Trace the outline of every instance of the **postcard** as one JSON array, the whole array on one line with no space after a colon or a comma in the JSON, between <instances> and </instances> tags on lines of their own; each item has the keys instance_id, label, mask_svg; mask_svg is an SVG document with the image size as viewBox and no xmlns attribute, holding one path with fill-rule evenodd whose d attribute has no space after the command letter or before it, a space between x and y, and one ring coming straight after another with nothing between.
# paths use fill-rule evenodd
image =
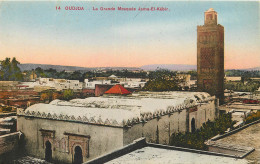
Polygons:
<instances>
[{"instance_id":1,"label":"postcard","mask_svg":"<svg viewBox=\"0 0 260 164\"><path fill-rule=\"evenodd\" d=\"M9 117L0 124L2 139L0 137L0 162L5 163L12 162L23 163L27 161L35 162L66 163L204 163L236 162L245 163L250 161L259 162L257 155L259 144L255 147L251 142L240 146L241 152L235 152L234 145L227 148L230 152L223 152L223 144L216 148L217 143L206 145L206 141L218 134L226 133L236 123L227 115L221 115L220 110L226 109L231 98L232 90L248 92L248 96L259 93L260 37L259 1L66 1L58 0L56 1L0 1L0 78L1 118ZM252 118L258 118L259 98L238 99L244 103L258 104L250 108ZM225 120L221 130L212 132L202 130L207 126L217 126L216 120ZM197 138L188 139L186 135L196 134ZM6 130L6 126L15 126L15 130ZM256 154L246 157L244 157L252 152ZM16 123L7 122L17 119ZM246 115L248 108L244 112L242 117ZM7 155L10 161L3 157Z\"/></svg>"}]
</instances>

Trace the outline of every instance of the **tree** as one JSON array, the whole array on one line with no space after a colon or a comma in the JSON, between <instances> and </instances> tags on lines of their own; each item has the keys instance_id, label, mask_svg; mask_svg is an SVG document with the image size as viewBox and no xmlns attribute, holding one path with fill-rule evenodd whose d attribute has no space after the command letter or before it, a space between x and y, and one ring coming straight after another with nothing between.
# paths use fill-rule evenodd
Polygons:
<instances>
[{"instance_id":1,"label":"tree","mask_svg":"<svg viewBox=\"0 0 260 164\"><path fill-rule=\"evenodd\" d=\"M10 58L6 58L5 60L1 61L1 80L9 80L9 77L11 73L11 69Z\"/></svg>"},{"instance_id":2,"label":"tree","mask_svg":"<svg viewBox=\"0 0 260 164\"><path fill-rule=\"evenodd\" d=\"M187 132L184 134L180 132L178 133L172 133L172 134L170 138L170 145L184 147L196 149L206 150L208 149L204 142L209 139L217 135L218 134L222 134L224 133L226 129L230 128L232 129L235 123L232 119L231 114L223 114L219 116L219 118L214 121L213 122L209 120L205 123L203 123L202 127L194 132ZM259 115L260 117L260 113L259 111Z\"/></svg>"},{"instance_id":3,"label":"tree","mask_svg":"<svg viewBox=\"0 0 260 164\"><path fill-rule=\"evenodd\" d=\"M162 69L150 73L149 76L149 80L145 85L143 89L143 90L150 91L173 91L180 90L180 88L178 85L179 83L177 78L176 80L176 74L177 73L166 70L162 70Z\"/></svg>"},{"instance_id":4,"label":"tree","mask_svg":"<svg viewBox=\"0 0 260 164\"><path fill-rule=\"evenodd\" d=\"M47 93L42 93L40 96L40 100L43 101L49 100L50 98L49 94Z\"/></svg>"},{"instance_id":5,"label":"tree","mask_svg":"<svg viewBox=\"0 0 260 164\"><path fill-rule=\"evenodd\" d=\"M23 76L19 67L18 68L18 64L19 64L21 63L17 61L15 57L14 57L11 62L11 71L10 80L15 81L19 81L23 80Z\"/></svg>"},{"instance_id":6,"label":"tree","mask_svg":"<svg viewBox=\"0 0 260 164\"><path fill-rule=\"evenodd\" d=\"M73 99L74 95L74 94L73 90L69 89L68 90L64 90L63 93L63 99L65 100L69 100Z\"/></svg>"},{"instance_id":7,"label":"tree","mask_svg":"<svg viewBox=\"0 0 260 164\"><path fill-rule=\"evenodd\" d=\"M48 99L49 102L53 100L53 92L54 94L53 90L46 90L42 92L40 98L40 100L45 101L47 101Z\"/></svg>"},{"instance_id":8,"label":"tree","mask_svg":"<svg viewBox=\"0 0 260 164\"><path fill-rule=\"evenodd\" d=\"M75 71L71 74L70 79L71 80L77 80L84 81L84 79L81 72L79 71Z\"/></svg>"},{"instance_id":9,"label":"tree","mask_svg":"<svg viewBox=\"0 0 260 164\"><path fill-rule=\"evenodd\" d=\"M43 69L39 67L38 66L35 70L35 72L38 78L39 77L46 77L46 74L45 74Z\"/></svg>"},{"instance_id":10,"label":"tree","mask_svg":"<svg viewBox=\"0 0 260 164\"><path fill-rule=\"evenodd\" d=\"M18 68L18 64L21 64L16 60L15 56L12 60L9 58L4 59L6 60L1 61L1 63L0 76L1 80L10 81L10 80L15 81L19 81L23 80L23 76L21 71L19 67Z\"/></svg>"}]
</instances>

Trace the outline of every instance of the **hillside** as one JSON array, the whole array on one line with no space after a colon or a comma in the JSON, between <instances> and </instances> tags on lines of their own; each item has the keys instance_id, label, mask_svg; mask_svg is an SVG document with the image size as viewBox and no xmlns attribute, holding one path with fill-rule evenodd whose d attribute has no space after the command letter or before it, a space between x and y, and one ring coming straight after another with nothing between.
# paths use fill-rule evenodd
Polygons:
<instances>
[{"instance_id":1,"label":"hillside","mask_svg":"<svg viewBox=\"0 0 260 164\"><path fill-rule=\"evenodd\" d=\"M141 69L149 71L153 71L157 69L166 69L174 71L183 71L196 70L197 65L196 67L196 65L190 65L174 64L155 64L151 65L145 65L141 67Z\"/></svg>"},{"instance_id":2,"label":"hillside","mask_svg":"<svg viewBox=\"0 0 260 164\"><path fill-rule=\"evenodd\" d=\"M36 69L38 67L39 67L45 70L48 69L54 69L58 71L64 71L62 70L69 71L83 71L100 70L126 70L124 69L131 70L138 70L141 68L133 67L86 67L68 66L57 65L39 64L35 64L28 63L24 64L20 64L18 65L21 70L22 71Z\"/></svg>"}]
</instances>

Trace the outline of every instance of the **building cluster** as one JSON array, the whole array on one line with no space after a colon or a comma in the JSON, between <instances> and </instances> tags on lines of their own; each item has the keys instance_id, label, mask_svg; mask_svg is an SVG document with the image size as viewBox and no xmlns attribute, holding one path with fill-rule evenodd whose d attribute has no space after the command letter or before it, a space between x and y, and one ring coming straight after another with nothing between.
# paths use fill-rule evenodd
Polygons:
<instances>
[{"instance_id":1,"label":"building cluster","mask_svg":"<svg viewBox=\"0 0 260 164\"><path fill-rule=\"evenodd\" d=\"M33 90L27 89L26 90L27 86L22 84L21 82L15 81L0 81L0 101L1 105L0 108L1 112L8 112L13 111L13 109L18 107L23 108L25 108L33 104L38 103L40 99L39 94L39 93Z\"/></svg>"},{"instance_id":2,"label":"building cluster","mask_svg":"<svg viewBox=\"0 0 260 164\"><path fill-rule=\"evenodd\" d=\"M139 89L143 87L144 87L145 83L146 83L147 79L137 78L121 78L114 75L112 75L108 77L97 77L93 79L85 79L83 83L78 80L57 79L51 78L39 78L35 80L37 81L31 82L22 82L23 85L27 86L28 89L34 89L34 90L39 92L45 90L51 89L59 91L70 89L75 91L79 91L83 89L95 89L96 84L97 85L112 85L119 84L127 88Z\"/></svg>"},{"instance_id":3,"label":"building cluster","mask_svg":"<svg viewBox=\"0 0 260 164\"><path fill-rule=\"evenodd\" d=\"M60 91L68 89L76 90L74 91L81 90L83 87L83 83L79 82L79 80L71 80L63 79L45 78L39 78L34 82L22 82L23 85L27 86L28 89L32 89L38 92L51 89L55 90Z\"/></svg>"},{"instance_id":4,"label":"building cluster","mask_svg":"<svg viewBox=\"0 0 260 164\"><path fill-rule=\"evenodd\" d=\"M2 105L0 108L2 112L6 109L17 107L25 108L33 104L38 103L42 101L42 94L50 90L56 93L53 95L51 100L61 97L62 91L67 90L73 90L75 94L75 97L80 97L99 96L103 95L106 91L116 84L120 84L125 87L132 91L143 88L147 80L148 79L134 78L119 78L113 75L107 77L98 77L95 79L85 79L83 83L78 80L57 79L51 78L38 78L33 81L29 82L7 81L0 81L0 102Z\"/></svg>"},{"instance_id":5,"label":"building cluster","mask_svg":"<svg viewBox=\"0 0 260 164\"><path fill-rule=\"evenodd\" d=\"M148 81L148 79L140 78L121 78L114 75L112 75L108 77L97 77L94 79L85 79L84 83L85 87L83 88L90 89L95 89L95 86L98 85L112 85L119 84L125 87L125 88L140 89L144 87L146 82Z\"/></svg>"}]
</instances>

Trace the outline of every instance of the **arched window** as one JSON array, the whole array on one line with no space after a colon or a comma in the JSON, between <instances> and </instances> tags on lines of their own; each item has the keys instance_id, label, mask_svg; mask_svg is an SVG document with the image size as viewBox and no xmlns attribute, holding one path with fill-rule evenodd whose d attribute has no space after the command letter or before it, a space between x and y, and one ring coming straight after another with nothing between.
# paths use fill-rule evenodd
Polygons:
<instances>
[{"instance_id":1,"label":"arched window","mask_svg":"<svg viewBox=\"0 0 260 164\"><path fill-rule=\"evenodd\" d=\"M195 120L196 119L192 118L191 123L191 131L193 134L196 130L195 125Z\"/></svg>"},{"instance_id":2,"label":"arched window","mask_svg":"<svg viewBox=\"0 0 260 164\"><path fill-rule=\"evenodd\" d=\"M74 164L79 164L83 163L83 159L82 150L80 147L81 146L76 146L74 150Z\"/></svg>"},{"instance_id":3,"label":"arched window","mask_svg":"<svg viewBox=\"0 0 260 164\"><path fill-rule=\"evenodd\" d=\"M49 162L51 162L52 158L52 152L51 143L48 141L46 141L45 146L45 160Z\"/></svg>"},{"instance_id":4,"label":"arched window","mask_svg":"<svg viewBox=\"0 0 260 164\"><path fill-rule=\"evenodd\" d=\"M208 20L212 20L213 19L213 15L211 14L207 14L207 16L206 16Z\"/></svg>"}]
</instances>

